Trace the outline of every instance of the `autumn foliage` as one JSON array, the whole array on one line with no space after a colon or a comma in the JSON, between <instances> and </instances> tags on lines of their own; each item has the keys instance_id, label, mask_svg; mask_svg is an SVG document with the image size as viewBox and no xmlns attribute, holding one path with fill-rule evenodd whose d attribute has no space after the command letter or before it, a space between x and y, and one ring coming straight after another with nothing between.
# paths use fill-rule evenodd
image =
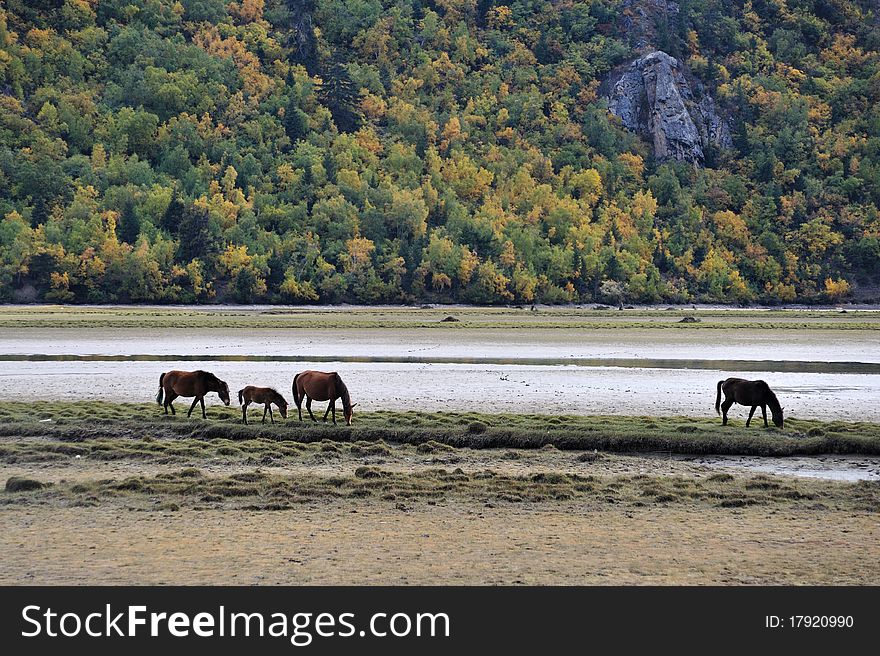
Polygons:
<instances>
[{"instance_id":1,"label":"autumn foliage","mask_svg":"<svg viewBox=\"0 0 880 656\"><path fill-rule=\"evenodd\" d=\"M825 302L880 298L880 40L876 3L868 0L690 1L654 31L658 46L682 60L731 119L734 149L707 153L706 167L653 161L650 146L624 130L605 110L601 82L639 54L627 42L624 7L618 0L69 0L8 0L0 6L0 299L70 302L361 302L459 301L476 303L655 302Z\"/></svg>"}]
</instances>

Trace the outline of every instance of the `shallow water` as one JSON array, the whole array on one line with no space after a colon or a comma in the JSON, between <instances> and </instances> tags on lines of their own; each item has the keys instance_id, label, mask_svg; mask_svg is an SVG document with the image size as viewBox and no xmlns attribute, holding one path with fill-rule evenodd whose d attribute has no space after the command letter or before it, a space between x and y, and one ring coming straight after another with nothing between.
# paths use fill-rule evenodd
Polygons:
<instances>
[{"instance_id":1,"label":"shallow water","mask_svg":"<svg viewBox=\"0 0 880 656\"><path fill-rule=\"evenodd\" d=\"M762 473L853 482L863 480L876 481L880 480L880 456L845 456L823 455L816 456L774 457L740 456L675 456L675 459L716 468L744 470L755 473Z\"/></svg>"},{"instance_id":2,"label":"shallow water","mask_svg":"<svg viewBox=\"0 0 880 656\"><path fill-rule=\"evenodd\" d=\"M788 417L880 422L880 342L871 331L687 331L626 330L621 332L572 330L400 330L358 329L321 331L287 330L232 330L32 329L0 334L0 396L5 399L150 401L157 391L159 374L172 369L209 369L228 382L233 392L248 384L273 386L289 396L293 374L309 368L340 371L362 410L481 411L491 413L531 413L713 416L717 381L732 375L766 379L778 394ZM838 467L810 457L795 467L793 459L714 459L706 464L797 475L874 478L879 467ZM732 423L744 423L748 409L735 405L730 414ZM220 402L213 394L205 401L215 405Z\"/></svg>"},{"instance_id":3,"label":"shallow water","mask_svg":"<svg viewBox=\"0 0 880 656\"><path fill-rule=\"evenodd\" d=\"M299 363L309 362L350 363L441 364L492 365L516 364L545 366L570 365L585 367L604 367L650 369L705 369L738 372L843 373L880 374L880 363L788 361L771 360L757 361L687 359L584 358L556 359L552 358L518 357L364 356L247 355L130 354L126 355L92 354L86 355L41 353L24 355L0 354L0 362L249 362L253 363L270 362Z\"/></svg>"},{"instance_id":4,"label":"shallow water","mask_svg":"<svg viewBox=\"0 0 880 656\"><path fill-rule=\"evenodd\" d=\"M0 332L0 354L17 356L33 354L60 355L201 355L298 356L308 358L381 358L464 359L468 358L537 359L560 362L597 359L650 360L691 360L803 362L840 362L880 364L880 335L875 331L831 330L767 330L763 329L711 330L686 330L626 329L621 331L577 329L333 329L320 331L300 329L101 329L42 328Z\"/></svg>"},{"instance_id":5,"label":"shallow water","mask_svg":"<svg viewBox=\"0 0 880 656\"><path fill-rule=\"evenodd\" d=\"M788 417L880 421L880 342L871 331L689 331L626 330L622 332L571 330L398 330L358 329L321 331L287 330L246 330L30 329L0 335L0 382L4 399L54 399L101 398L113 401L141 401L153 398L161 372L176 368L213 370L235 390L249 384L270 385L288 394L294 373L309 368L340 371L362 409L475 410L490 412L533 412L574 414L713 415L717 381L730 375L766 379L780 396ZM730 414L735 421L745 416L746 410L736 405Z\"/></svg>"},{"instance_id":6,"label":"shallow water","mask_svg":"<svg viewBox=\"0 0 880 656\"><path fill-rule=\"evenodd\" d=\"M300 362L252 361L151 360L145 361L5 361L0 377L4 399L102 399L110 401L148 401L157 393L159 374L174 368L211 370L228 383L233 392L248 384L272 386L288 395L294 373L310 368L341 371L354 399L363 410L396 409L478 411L494 413L530 412L572 414L682 415L701 416L713 414L717 381L730 374L726 369L671 369L567 365L546 365L304 361ZM880 410L874 401L880 397L880 374L857 374L754 371L749 376L768 380L779 395L788 417L880 421ZM733 421L744 419L748 409L736 405L730 412ZM213 395L207 401L218 402Z\"/></svg>"}]
</instances>

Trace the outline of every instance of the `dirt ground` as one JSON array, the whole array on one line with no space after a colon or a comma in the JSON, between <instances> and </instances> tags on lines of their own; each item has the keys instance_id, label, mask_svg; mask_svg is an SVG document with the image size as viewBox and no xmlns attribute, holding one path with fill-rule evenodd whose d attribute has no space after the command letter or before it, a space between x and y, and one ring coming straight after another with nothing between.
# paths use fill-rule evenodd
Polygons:
<instances>
[{"instance_id":1,"label":"dirt ground","mask_svg":"<svg viewBox=\"0 0 880 656\"><path fill-rule=\"evenodd\" d=\"M183 507L178 511L154 510L160 499L137 497L104 498L92 508L51 496L0 505L0 584L554 584L880 584L880 525L875 511L832 509L813 502L722 508L699 503L653 504L641 508L626 502L614 506L595 498L515 502L466 497L388 501L380 498L306 499L287 510L269 511L223 506ZM448 456L470 473L490 467L499 473L521 476L548 471L603 477L651 475L701 479L718 474L719 469L662 457L602 454L594 462L581 462L570 452L543 450L526 452L460 449ZM0 481L18 475L56 483L155 475L179 469L180 465L132 461L95 461L73 460L0 465ZM290 464L276 471L291 475L335 476L349 471L357 463L345 457L323 463ZM209 476L253 470L252 466L200 461L201 470ZM388 470L415 471L426 466L413 454L384 463Z\"/></svg>"},{"instance_id":2,"label":"dirt ground","mask_svg":"<svg viewBox=\"0 0 880 656\"><path fill-rule=\"evenodd\" d=\"M874 513L855 513L818 516L810 510L667 508L597 510L579 503L508 504L490 508L463 501L407 504L405 511L386 501L348 501L306 504L294 511L245 513L232 510L185 510L178 512L141 512L105 506L93 508L7 508L0 512L0 550L3 554L0 584L634 584L880 584L880 527Z\"/></svg>"}]
</instances>

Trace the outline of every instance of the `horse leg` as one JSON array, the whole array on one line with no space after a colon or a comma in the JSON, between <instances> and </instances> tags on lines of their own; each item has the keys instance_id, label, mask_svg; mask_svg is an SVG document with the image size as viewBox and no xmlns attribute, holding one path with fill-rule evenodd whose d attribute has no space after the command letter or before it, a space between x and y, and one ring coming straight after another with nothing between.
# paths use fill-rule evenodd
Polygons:
<instances>
[{"instance_id":1,"label":"horse leg","mask_svg":"<svg viewBox=\"0 0 880 656\"><path fill-rule=\"evenodd\" d=\"M330 407L332 414L332 422L334 426L336 425L335 414L335 399L332 399L330 403Z\"/></svg>"},{"instance_id":2,"label":"horse leg","mask_svg":"<svg viewBox=\"0 0 880 656\"><path fill-rule=\"evenodd\" d=\"M203 419L206 419L206 414L204 400L204 396L200 397L199 396L199 400L203 417Z\"/></svg>"},{"instance_id":3,"label":"horse leg","mask_svg":"<svg viewBox=\"0 0 880 656\"><path fill-rule=\"evenodd\" d=\"M199 397L195 397L188 412L187 417L190 418L193 410L197 404L199 400Z\"/></svg>"},{"instance_id":4,"label":"horse leg","mask_svg":"<svg viewBox=\"0 0 880 656\"><path fill-rule=\"evenodd\" d=\"M752 406L746 424L747 429L749 426L753 416L757 408L757 406Z\"/></svg>"},{"instance_id":5,"label":"horse leg","mask_svg":"<svg viewBox=\"0 0 880 656\"><path fill-rule=\"evenodd\" d=\"M726 426L728 422L728 412L731 406L733 405L734 401L726 398L724 402L721 407L723 415L723 426Z\"/></svg>"},{"instance_id":6,"label":"horse leg","mask_svg":"<svg viewBox=\"0 0 880 656\"><path fill-rule=\"evenodd\" d=\"M297 392L295 386L293 389L293 402L296 403L296 411L299 416L299 420L302 421L302 398ZM305 394L302 395L305 396Z\"/></svg>"},{"instance_id":7,"label":"horse leg","mask_svg":"<svg viewBox=\"0 0 880 656\"><path fill-rule=\"evenodd\" d=\"M763 417L764 425L765 428L768 428L767 414L766 409L766 405L762 404L761 408Z\"/></svg>"},{"instance_id":8,"label":"horse leg","mask_svg":"<svg viewBox=\"0 0 880 656\"><path fill-rule=\"evenodd\" d=\"M243 422L246 426L248 424L247 419L247 409L250 402L251 401L247 401L243 404L242 408L243 418Z\"/></svg>"},{"instance_id":9,"label":"horse leg","mask_svg":"<svg viewBox=\"0 0 880 656\"><path fill-rule=\"evenodd\" d=\"M265 423L265 420L269 405L267 404L265 405L264 406L264 413L262 418L261 423Z\"/></svg>"},{"instance_id":10,"label":"horse leg","mask_svg":"<svg viewBox=\"0 0 880 656\"><path fill-rule=\"evenodd\" d=\"M173 391L173 390L165 395L166 413L167 415L167 410L170 408L172 416L177 414L173 405L173 401L178 397Z\"/></svg>"},{"instance_id":11,"label":"horse leg","mask_svg":"<svg viewBox=\"0 0 880 656\"><path fill-rule=\"evenodd\" d=\"M325 422L327 421L327 417L330 413L332 407L334 403L334 400L331 400L328 404L327 408L323 417L323 421Z\"/></svg>"},{"instance_id":12,"label":"horse leg","mask_svg":"<svg viewBox=\"0 0 880 656\"><path fill-rule=\"evenodd\" d=\"M311 418L313 422L317 423L317 421L314 416L311 409L311 401L312 401L311 397L306 396L306 407L310 417Z\"/></svg>"},{"instance_id":13,"label":"horse leg","mask_svg":"<svg viewBox=\"0 0 880 656\"><path fill-rule=\"evenodd\" d=\"M274 417L272 409L271 404L267 404L266 407L268 408L271 424L275 425L274 424Z\"/></svg>"}]
</instances>

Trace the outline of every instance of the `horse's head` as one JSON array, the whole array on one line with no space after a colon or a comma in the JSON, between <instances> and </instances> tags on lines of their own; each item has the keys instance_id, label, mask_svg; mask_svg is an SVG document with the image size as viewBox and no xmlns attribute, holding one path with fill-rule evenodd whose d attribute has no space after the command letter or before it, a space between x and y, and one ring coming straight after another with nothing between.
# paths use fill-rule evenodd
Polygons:
<instances>
[{"instance_id":1,"label":"horse's head","mask_svg":"<svg viewBox=\"0 0 880 656\"><path fill-rule=\"evenodd\" d=\"M772 421L774 425L778 428L783 428L784 424L783 412L784 408L780 407L777 412L771 409Z\"/></svg>"},{"instance_id":2,"label":"horse's head","mask_svg":"<svg viewBox=\"0 0 880 656\"><path fill-rule=\"evenodd\" d=\"M352 423L353 412L353 408L357 405L357 403L349 405L347 408L344 408L344 416L346 423L349 427Z\"/></svg>"},{"instance_id":3,"label":"horse's head","mask_svg":"<svg viewBox=\"0 0 880 656\"><path fill-rule=\"evenodd\" d=\"M286 401L279 395L279 399L276 403L283 418L287 419L287 413L288 405Z\"/></svg>"},{"instance_id":4,"label":"horse's head","mask_svg":"<svg viewBox=\"0 0 880 656\"><path fill-rule=\"evenodd\" d=\"M219 381L220 385L219 386L218 395L225 405L228 406L230 405L230 400L229 389L228 384L223 381Z\"/></svg>"}]
</instances>

